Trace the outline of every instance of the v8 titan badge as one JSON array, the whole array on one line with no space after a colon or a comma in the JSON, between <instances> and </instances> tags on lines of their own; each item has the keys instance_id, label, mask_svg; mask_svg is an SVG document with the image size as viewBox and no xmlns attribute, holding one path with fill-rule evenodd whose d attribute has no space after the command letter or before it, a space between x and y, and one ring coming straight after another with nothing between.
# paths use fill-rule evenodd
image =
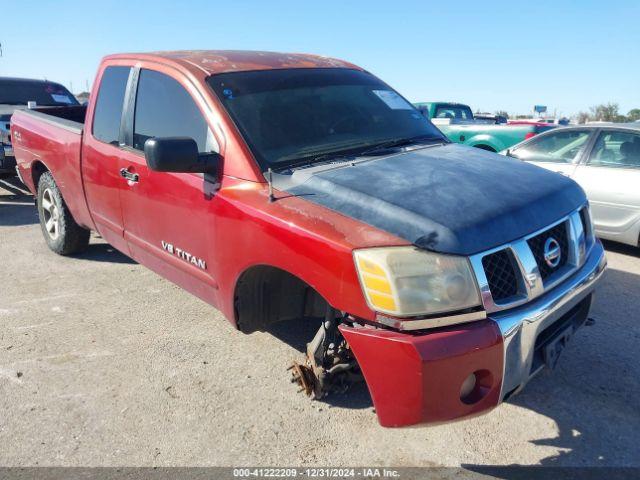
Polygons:
<instances>
[{"instance_id":1,"label":"v8 titan badge","mask_svg":"<svg viewBox=\"0 0 640 480\"><path fill-rule=\"evenodd\" d=\"M186 261L203 270L206 270L206 262L202 259L195 256L177 247L170 243L161 240L162 248L169 253L185 261Z\"/></svg>"}]
</instances>

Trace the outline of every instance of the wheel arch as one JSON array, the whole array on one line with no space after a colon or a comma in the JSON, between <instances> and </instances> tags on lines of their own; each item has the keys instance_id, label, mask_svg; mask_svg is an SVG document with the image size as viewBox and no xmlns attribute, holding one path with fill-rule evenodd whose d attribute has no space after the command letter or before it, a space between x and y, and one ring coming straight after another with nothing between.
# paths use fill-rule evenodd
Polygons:
<instances>
[{"instance_id":1,"label":"wheel arch","mask_svg":"<svg viewBox=\"0 0 640 480\"><path fill-rule=\"evenodd\" d=\"M489 151L498 152L502 150L502 142L497 138L493 135L485 133L479 133L467 139L466 145L478 148Z\"/></svg>"},{"instance_id":2,"label":"wheel arch","mask_svg":"<svg viewBox=\"0 0 640 480\"><path fill-rule=\"evenodd\" d=\"M235 323L238 329L245 333L265 330L272 324L286 320L322 317L329 302L309 282L297 275L277 266L268 264L255 264L244 269L238 276L233 288L233 314Z\"/></svg>"},{"instance_id":3,"label":"wheel arch","mask_svg":"<svg viewBox=\"0 0 640 480\"><path fill-rule=\"evenodd\" d=\"M33 194L37 195L38 189L38 185L40 177L46 172L49 172L53 177L53 173L51 171L43 161L37 158L32 161L31 166L30 172L31 176L31 179L33 183L34 190Z\"/></svg>"}]
</instances>

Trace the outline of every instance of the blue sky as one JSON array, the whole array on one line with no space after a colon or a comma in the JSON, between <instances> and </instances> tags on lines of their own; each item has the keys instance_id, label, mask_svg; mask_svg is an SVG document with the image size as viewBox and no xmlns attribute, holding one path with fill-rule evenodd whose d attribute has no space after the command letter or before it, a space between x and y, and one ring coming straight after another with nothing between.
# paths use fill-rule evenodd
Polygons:
<instances>
[{"instance_id":1,"label":"blue sky","mask_svg":"<svg viewBox=\"0 0 640 480\"><path fill-rule=\"evenodd\" d=\"M3 21L0 36L4 54L0 59L0 75L46 78L73 86L74 93L85 89L86 81L91 85L99 59L108 53L178 49L247 49L315 53L346 59L370 70L413 101L446 100L463 102L483 111L506 110L511 113L528 113L534 104L543 104L563 115L570 115L600 102L618 102L623 113L640 106L640 1L546 1L384 1L226 1L187 1L148 0L140 1L92 0L20 1L0 0Z\"/></svg>"}]
</instances>

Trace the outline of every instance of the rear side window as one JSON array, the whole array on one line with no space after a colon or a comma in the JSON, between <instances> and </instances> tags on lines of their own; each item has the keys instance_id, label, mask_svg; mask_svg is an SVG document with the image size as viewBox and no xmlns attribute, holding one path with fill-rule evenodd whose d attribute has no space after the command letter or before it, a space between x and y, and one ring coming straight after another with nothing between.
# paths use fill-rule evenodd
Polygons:
<instances>
[{"instance_id":1,"label":"rear side window","mask_svg":"<svg viewBox=\"0 0 640 480\"><path fill-rule=\"evenodd\" d=\"M189 137L195 140L201 153L212 150L207 146L208 126L200 110L190 95L179 82L164 74L151 70L141 69L139 78L135 111L133 148L144 151L144 144L147 139L157 137L169 137L180 136Z\"/></svg>"},{"instance_id":2,"label":"rear side window","mask_svg":"<svg viewBox=\"0 0 640 480\"><path fill-rule=\"evenodd\" d=\"M631 132L611 131L603 131L599 136L591 153L588 164L592 166L611 167L609 168L624 167L640 168L640 135Z\"/></svg>"},{"instance_id":3,"label":"rear side window","mask_svg":"<svg viewBox=\"0 0 640 480\"><path fill-rule=\"evenodd\" d=\"M126 88L131 67L119 66L112 66L105 69L101 81L98 92L92 130L93 136L100 141L118 146L122 113Z\"/></svg>"}]
</instances>

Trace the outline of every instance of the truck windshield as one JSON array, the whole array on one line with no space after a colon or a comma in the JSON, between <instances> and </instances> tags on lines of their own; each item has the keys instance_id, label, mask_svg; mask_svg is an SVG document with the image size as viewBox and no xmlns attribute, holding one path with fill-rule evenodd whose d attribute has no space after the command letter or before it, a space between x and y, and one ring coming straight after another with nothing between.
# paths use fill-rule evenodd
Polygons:
<instances>
[{"instance_id":1,"label":"truck windshield","mask_svg":"<svg viewBox=\"0 0 640 480\"><path fill-rule=\"evenodd\" d=\"M473 114L469 106L464 105L452 104L439 104L436 109L434 117L437 118L448 118L458 120L474 120Z\"/></svg>"},{"instance_id":2,"label":"truck windshield","mask_svg":"<svg viewBox=\"0 0 640 480\"><path fill-rule=\"evenodd\" d=\"M59 84L42 81L11 79L4 79L0 78L0 104L17 105L26 105L30 101L35 101L37 106L53 106L78 105L79 103L71 93L66 88Z\"/></svg>"},{"instance_id":3,"label":"truck windshield","mask_svg":"<svg viewBox=\"0 0 640 480\"><path fill-rule=\"evenodd\" d=\"M263 169L272 168L277 169L311 161L321 156L325 159L334 155L362 152L385 143L407 144L410 139L445 141L440 131L402 97L387 85L369 73L353 69L333 68L313 69L286 69L225 73L209 77L208 82L236 124Z\"/></svg>"}]
</instances>

